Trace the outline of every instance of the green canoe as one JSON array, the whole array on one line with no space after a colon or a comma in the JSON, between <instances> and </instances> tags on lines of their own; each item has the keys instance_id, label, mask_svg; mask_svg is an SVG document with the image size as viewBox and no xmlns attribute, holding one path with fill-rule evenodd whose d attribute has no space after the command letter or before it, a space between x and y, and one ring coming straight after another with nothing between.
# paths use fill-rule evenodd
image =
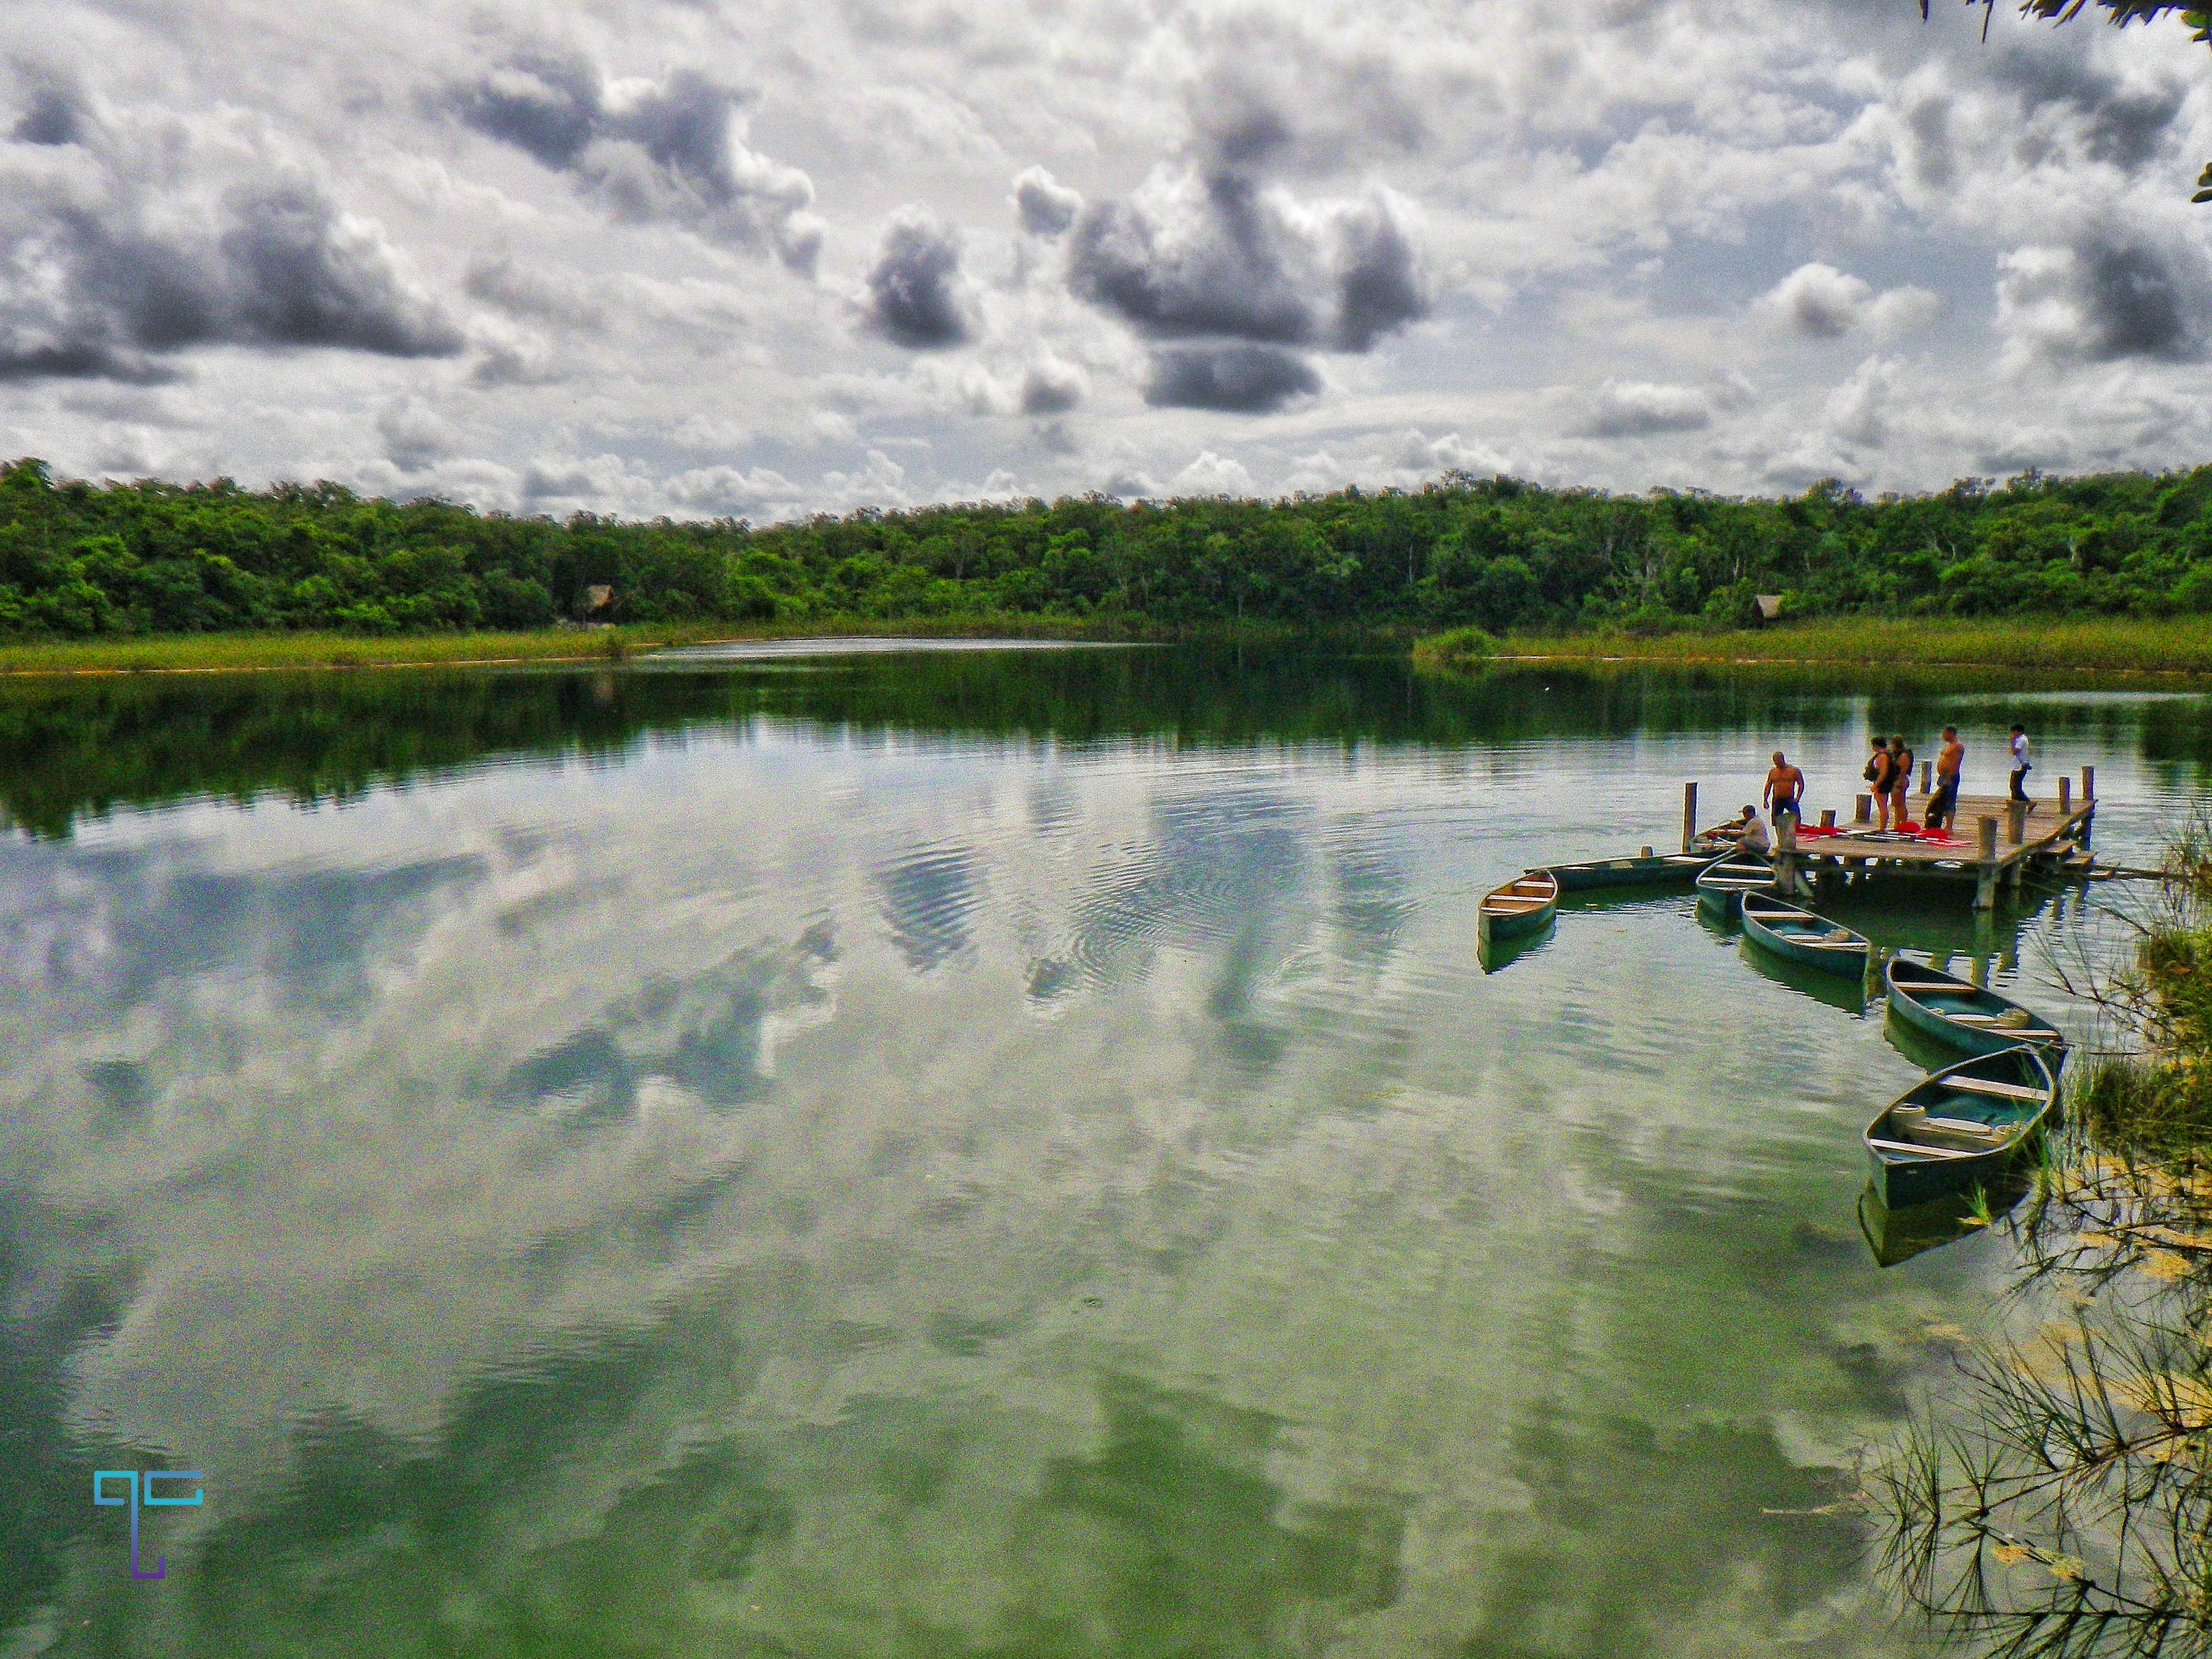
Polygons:
<instances>
[{"instance_id":1,"label":"green canoe","mask_svg":"<svg viewBox=\"0 0 2212 1659\"><path fill-rule=\"evenodd\" d=\"M1863 983L1869 958L1870 944L1863 935L1829 921L1764 891L1743 891L1739 902L1745 933L1750 939L1777 955L1798 963Z\"/></svg>"},{"instance_id":2,"label":"green canoe","mask_svg":"<svg viewBox=\"0 0 2212 1659\"><path fill-rule=\"evenodd\" d=\"M1720 855L1714 854L1690 853L1586 861L1532 868L1528 873L1548 873L1555 878L1563 894L1624 886L1689 886Z\"/></svg>"},{"instance_id":3,"label":"green canoe","mask_svg":"<svg viewBox=\"0 0 2212 1659\"><path fill-rule=\"evenodd\" d=\"M1530 872L1492 890L1480 901L1478 912L1480 940L1482 945L1532 935L1550 924L1555 917L1559 884L1547 871Z\"/></svg>"},{"instance_id":4,"label":"green canoe","mask_svg":"<svg viewBox=\"0 0 2212 1659\"><path fill-rule=\"evenodd\" d=\"M1963 1060L1928 1078L1879 1114L1862 1137L1873 1165L1875 1185L1886 1207L1894 1210L1974 1186L1995 1184L2049 1119L2057 1097L2057 1083L2041 1051L2023 1045Z\"/></svg>"},{"instance_id":5,"label":"green canoe","mask_svg":"<svg viewBox=\"0 0 2212 1659\"><path fill-rule=\"evenodd\" d=\"M1771 866L1765 860L1738 853L1714 862L1698 876L1695 883L1699 904L1731 917L1739 911L1742 896L1747 891L1772 891L1776 878Z\"/></svg>"},{"instance_id":6,"label":"green canoe","mask_svg":"<svg viewBox=\"0 0 2212 1659\"><path fill-rule=\"evenodd\" d=\"M1899 957L1893 957L1884 970L1888 1004L1900 1020L1952 1050L1986 1055L2021 1045L2050 1050L2054 1066L2063 1062L2063 1037L2048 1021L2001 995L1933 967Z\"/></svg>"}]
</instances>

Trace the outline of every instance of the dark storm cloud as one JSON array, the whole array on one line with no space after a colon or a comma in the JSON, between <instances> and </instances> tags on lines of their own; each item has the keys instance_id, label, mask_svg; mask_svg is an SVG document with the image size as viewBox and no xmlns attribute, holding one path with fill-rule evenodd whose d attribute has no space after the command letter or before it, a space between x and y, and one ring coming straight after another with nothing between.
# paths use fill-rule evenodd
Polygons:
<instances>
[{"instance_id":1,"label":"dark storm cloud","mask_svg":"<svg viewBox=\"0 0 2212 1659\"><path fill-rule=\"evenodd\" d=\"M2032 114L2045 109L2058 109L2070 119L2080 154L2132 171L2156 157L2162 137L2181 113L2186 88L2176 83L2146 91L2130 91L2120 80L2101 70L2080 54L2013 52L1998 56L1992 67L1997 82L2015 93ZM2051 142L2029 134L2020 140L2024 160L2033 165L2046 158Z\"/></svg>"},{"instance_id":2,"label":"dark storm cloud","mask_svg":"<svg viewBox=\"0 0 2212 1659\"><path fill-rule=\"evenodd\" d=\"M1247 414L1273 412L1296 398L1317 392L1322 380L1310 363L1293 353L1262 344L1170 348L1154 354L1145 398L1153 406L1191 408Z\"/></svg>"},{"instance_id":3,"label":"dark storm cloud","mask_svg":"<svg viewBox=\"0 0 2212 1659\"><path fill-rule=\"evenodd\" d=\"M2091 325L2085 352L2095 362L2135 357L2179 360L2197 356L2204 305L2202 270L2184 276L2163 253L2144 246L2114 246L2077 250L2079 291Z\"/></svg>"},{"instance_id":4,"label":"dark storm cloud","mask_svg":"<svg viewBox=\"0 0 2212 1659\"><path fill-rule=\"evenodd\" d=\"M819 252L820 228L811 212L813 188L805 173L771 162L745 148L738 119L742 92L693 70L681 70L637 94L615 99L593 68L578 59L526 53L445 94L445 107L465 125L576 179L627 221L677 222L734 246L773 252L792 268L811 272Z\"/></svg>"},{"instance_id":5,"label":"dark storm cloud","mask_svg":"<svg viewBox=\"0 0 2212 1659\"><path fill-rule=\"evenodd\" d=\"M960 267L960 246L957 235L923 210L911 208L902 210L886 230L878 258L866 277L866 312L872 326L897 343L915 349L941 349L959 344L970 338L974 330L972 309Z\"/></svg>"},{"instance_id":6,"label":"dark storm cloud","mask_svg":"<svg viewBox=\"0 0 2212 1659\"><path fill-rule=\"evenodd\" d=\"M1084 204L1080 192L1062 185L1041 165L1026 169L1013 180L1013 201L1024 228L1031 234L1048 238L1061 235L1073 225Z\"/></svg>"},{"instance_id":7,"label":"dark storm cloud","mask_svg":"<svg viewBox=\"0 0 2212 1659\"><path fill-rule=\"evenodd\" d=\"M90 117L76 94L57 88L46 88L34 92L11 135L15 142L39 146L55 147L79 143L91 130Z\"/></svg>"},{"instance_id":8,"label":"dark storm cloud","mask_svg":"<svg viewBox=\"0 0 2212 1659\"><path fill-rule=\"evenodd\" d=\"M370 227L348 218L310 181L279 175L238 185L223 195L203 227L152 228L137 183L109 176L110 195L100 203L21 200L15 223L0 224L0 379L103 378L149 384L176 377L158 356L204 344L340 348L400 357L453 356L463 348L462 334L435 302L403 274L394 252Z\"/></svg>"},{"instance_id":9,"label":"dark storm cloud","mask_svg":"<svg viewBox=\"0 0 2212 1659\"><path fill-rule=\"evenodd\" d=\"M2198 361L2205 355L2212 278L2201 257L2185 247L2163 248L2121 235L2107 239L2080 237L2069 249L2025 249L2006 258L1999 285L2000 313L2018 342L2034 354L2053 362Z\"/></svg>"},{"instance_id":10,"label":"dark storm cloud","mask_svg":"<svg viewBox=\"0 0 2212 1659\"><path fill-rule=\"evenodd\" d=\"M583 63L526 54L448 95L453 112L477 131L524 150L550 168L570 167L593 137L604 112L599 78Z\"/></svg>"},{"instance_id":11,"label":"dark storm cloud","mask_svg":"<svg viewBox=\"0 0 2212 1659\"><path fill-rule=\"evenodd\" d=\"M1427 314L1431 302L1413 241L1393 204L1384 198L1310 212L1235 172L1188 175L1139 198L1097 204L1078 219L1070 247L1071 289L1156 338L1218 337L1257 343L1365 352L1382 335Z\"/></svg>"}]
</instances>

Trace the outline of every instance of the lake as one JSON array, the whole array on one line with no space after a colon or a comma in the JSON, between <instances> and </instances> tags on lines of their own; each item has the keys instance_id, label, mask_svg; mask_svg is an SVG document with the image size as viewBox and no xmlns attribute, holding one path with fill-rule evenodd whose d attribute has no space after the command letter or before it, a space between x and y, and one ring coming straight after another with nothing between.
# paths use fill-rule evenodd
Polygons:
<instances>
[{"instance_id":1,"label":"lake","mask_svg":"<svg viewBox=\"0 0 2212 1659\"><path fill-rule=\"evenodd\" d=\"M1389 657L1171 649L800 652L586 670L127 678L0 689L0 1655L1667 1656L1911 1651L1836 1498L1853 1456L1948 1369L1948 1328L1985 1328L2012 1259L2002 1234L1974 1233L1882 1267L1860 1228L1861 1128L1922 1072L1866 1014L1763 962L1680 895L1569 906L1551 935L1486 974L1474 945L1479 896L1522 866L1674 842L1685 781L1701 782L1708 821L1756 795L1770 750L1784 746L1846 817L1870 726L1931 741L1945 718L1966 729L1970 791L1999 793L2003 726L2031 723L2047 796L2062 769L2097 766L2101 854L2142 864L2203 795L2212 708L2198 696L1987 680L1503 667L1479 681L1427 683ZM2117 933L2071 889L1989 919L1917 887L1838 908L1883 945L1942 951L2086 1033L2044 953L2110 950ZM136 1582L125 1509L91 1504L95 1470L198 1472L204 1504L148 1509Z\"/></svg>"}]
</instances>

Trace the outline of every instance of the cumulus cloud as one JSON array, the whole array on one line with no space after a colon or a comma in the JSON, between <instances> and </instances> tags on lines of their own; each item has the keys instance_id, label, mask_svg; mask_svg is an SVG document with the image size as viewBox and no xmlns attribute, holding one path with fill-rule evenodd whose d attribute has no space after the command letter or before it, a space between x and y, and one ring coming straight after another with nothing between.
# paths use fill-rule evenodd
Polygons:
<instances>
[{"instance_id":1,"label":"cumulus cloud","mask_svg":"<svg viewBox=\"0 0 2212 1659\"><path fill-rule=\"evenodd\" d=\"M1069 229L1085 205L1081 192L1061 185L1042 166L1033 166L1014 178L1012 200L1023 228L1032 234L1048 238L1059 236Z\"/></svg>"},{"instance_id":2,"label":"cumulus cloud","mask_svg":"<svg viewBox=\"0 0 2212 1659\"><path fill-rule=\"evenodd\" d=\"M448 423L421 398L410 395L389 404L378 416L377 428L383 441L386 456L404 472L420 472L452 453L456 447L454 435Z\"/></svg>"},{"instance_id":3,"label":"cumulus cloud","mask_svg":"<svg viewBox=\"0 0 2212 1659\"><path fill-rule=\"evenodd\" d=\"M885 231L878 259L867 275L864 309L872 329L897 343L913 349L936 349L958 345L972 338L977 326L973 291L960 267L961 248L957 232L942 225L925 209L910 205L896 215Z\"/></svg>"},{"instance_id":4,"label":"cumulus cloud","mask_svg":"<svg viewBox=\"0 0 2212 1659\"><path fill-rule=\"evenodd\" d=\"M2188 87L2179 80L2132 85L2100 67L2087 53L2024 52L2015 48L1996 53L1991 68L1996 84L2015 94L2028 116L2047 118L2014 140L2022 161L2032 166L2048 159L2057 148L2133 173L2160 157L2166 135L2182 112Z\"/></svg>"},{"instance_id":5,"label":"cumulus cloud","mask_svg":"<svg viewBox=\"0 0 2212 1659\"><path fill-rule=\"evenodd\" d=\"M1156 173L1128 200L1098 204L1084 213L1074 226L1068 272L1073 290L1155 338L1206 337L1364 352L1382 336L1428 314L1432 300L1403 199L1382 191L1362 201L1307 207L1280 189L1260 186L1241 174L1186 170Z\"/></svg>"},{"instance_id":6,"label":"cumulus cloud","mask_svg":"<svg viewBox=\"0 0 2212 1659\"><path fill-rule=\"evenodd\" d=\"M1024 374L1020 393L1020 406L1024 413L1034 416L1058 415L1073 410L1082 403L1088 392L1088 378L1080 368L1048 356L1030 365Z\"/></svg>"},{"instance_id":7,"label":"cumulus cloud","mask_svg":"<svg viewBox=\"0 0 2212 1659\"><path fill-rule=\"evenodd\" d=\"M1700 430L1712 425L1717 399L1710 388L1650 382L1607 382L1601 389L1590 409L1576 429L1579 435L1603 439L1647 437Z\"/></svg>"},{"instance_id":8,"label":"cumulus cloud","mask_svg":"<svg viewBox=\"0 0 2212 1659\"><path fill-rule=\"evenodd\" d=\"M811 274L818 258L823 226L811 210L815 192L808 174L757 154L745 143L739 91L691 70L678 70L661 82L637 79L605 82L587 63L550 54L524 54L447 92L446 106L454 116L482 134L523 150L547 167L569 174L621 219L637 222L672 222L732 246L773 252L792 269Z\"/></svg>"},{"instance_id":9,"label":"cumulus cloud","mask_svg":"<svg viewBox=\"0 0 2212 1659\"><path fill-rule=\"evenodd\" d=\"M1245 414L1270 413L1297 398L1318 392L1322 382L1313 366L1296 354L1265 345L1238 343L1172 348L1155 352L1145 396L1153 406L1188 408Z\"/></svg>"},{"instance_id":10,"label":"cumulus cloud","mask_svg":"<svg viewBox=\"0 0 2212 1659\"><path fill-rule=\"evenodd\" d=\"M2085 238L2069 246L2033 245L2013 250L1999 259L1998 321L2015 358L2057 362L2138 360L2188 362L2203 357L2206 334L2209 275L2203 258L2192 250L2159 247L2147 241Z\"/></svg>"},{"instance_id":11,"label":"cumulus cloud","mask_svg":"<svg viewBox=\"0 0 2212 1659\"><path fill-rule=\"evenodd\" d=\"M1797 268L1756 301L1756 307L1787 330L1813 338L1834 339L1861 329L1892 335L1929 325L1941 313L1941 299L1928 289L1906 284L1877 295L1867 281L1816 261Z\"/></svg>"},{"instance_id":12,"label":"cumulus cloud","mask_svg":"<svg viewBox=\"0 0 2212 1659\"><path fill-rule=\"evenodd\" d=\"M343 210L309 174L268 154L200 148L191 129L173 124L157 134L116 128L72 101L63 117L35 101L15 149L0 146L0 380L55 377L101 377L146 383L175 377L173 355L202 344L338 348L398 357L447 356L464 349L463 332L413 275L377 223ZM66 148L75 153L65 168L19 161L28 150Z\"/></svg>"}]
</instances>

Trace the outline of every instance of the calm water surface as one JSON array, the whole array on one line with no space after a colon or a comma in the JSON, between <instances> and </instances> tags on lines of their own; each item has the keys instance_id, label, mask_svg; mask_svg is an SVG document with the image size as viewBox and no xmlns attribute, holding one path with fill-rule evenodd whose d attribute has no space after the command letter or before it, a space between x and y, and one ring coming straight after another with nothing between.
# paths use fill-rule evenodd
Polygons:
<instances>
[{"instance_id":1,"label":"calm water surface","mask_svg":"<svg viewBox=\"0 0 2212 1659\"><path fill-rule=\"evenodd\" d=\"M2009 1261L2002 1237L1974 1236L1882 1269L1859 1231L1860 1127L1920 1072L1868 1018L1762 964L1678 896L1573 908L1549 939L1486 975L1474 950L1476 899L1520 865L1667 843L1692 778L1714 816L1755 793L1771 747L1804 757L1816 804L1846 804L1870 721L1927 740L1947 714L1969 728L1970 785L1996 791L2002 726L2024 709L2046 769L2098 765L2100 850L2140 862L2202 789L2212 713L2197 696L1515 670L1468 686L1425 686L1391 661L1129 651L791 658L596 672L222 679L12 689L0 704L0 1655L1617 1656L1903 1652L1850 1522L1823 1514L1842 1469L1948 1363L1931 1327L1982 1324ZM2076 1025L2035 943L2106 936L2069 893L1978 925L1958 902L1846 905L1882 943L1954 951ZM92 1470L203 1470L205 1504L149 1513L166 1581L131 1582L125 1513L89 1504Z\"/></svg>"}]
</instances>

